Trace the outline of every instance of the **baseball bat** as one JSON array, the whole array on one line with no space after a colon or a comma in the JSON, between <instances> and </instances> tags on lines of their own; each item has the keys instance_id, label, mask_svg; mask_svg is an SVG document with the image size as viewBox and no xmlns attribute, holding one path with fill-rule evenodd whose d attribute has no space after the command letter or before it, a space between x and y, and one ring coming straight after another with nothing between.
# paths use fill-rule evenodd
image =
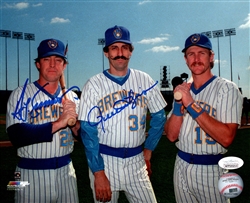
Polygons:
<instances>
[{"instance_id":1,"label":"baseball bat","mask_svg":"<svg viewBox=\"0 0 250 203\"><path fill-rule=\"evenodd\" d=\"M68 99L66 94L64 94L66 92L66 88L65 81L64 73L63 72L60 78L60 84L61 88L64 95L64 98L67 99ZM67 123L68 123L69 126L74 126L76 122L76 119L74 118L70 118Z\"/></svg>"},{"instance_id":2,"label":"baseball bat","mask_svg":"<svg viewBox=\"0 0 250 203\"><path fill-rule=\"evenodd\" d=\"M174 93L174 99L177 100L177 101L182 99L182 93L178 91ZM186 82L188 83L192 83L193 82L193 78L192 77Z\"/></svg>"}]
</instances>

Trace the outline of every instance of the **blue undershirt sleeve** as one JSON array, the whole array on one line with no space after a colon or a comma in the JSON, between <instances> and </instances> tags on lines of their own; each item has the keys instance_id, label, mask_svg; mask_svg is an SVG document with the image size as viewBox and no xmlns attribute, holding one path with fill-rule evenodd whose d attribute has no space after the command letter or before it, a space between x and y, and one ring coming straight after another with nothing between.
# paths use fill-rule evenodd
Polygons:
<instances>
[{"instance_id":1,"label":"blue undershirt sleeve","mask_svg":"<svg viewBox=\"0 0 250 203\"><path fill-rule=\"evenodd\" d=\"M161 138L163 132L165 121L166 123L166 115L164 109L161 110L155 113L151 113L150 128L148 132L148 136L145 142L144 148L145 146L145 148L153 151L156 147L158 143Z\"/></svg>"},{"instance_id":2,"label":"blue undershirt sleeve","mask_svg":"<svg viewBox=\"0 0 250 203\"><path fill-rule=\"evenodd\" d=\"M95 124L96 123L90 123L86 121L80 121L81 125L81 135L82 141L85 147L85 152L87 159L89 168L91 169L92 173L99 171L104 170L104 162L99 152L99 141L97 127Z\"/></svg>"},{"instance_id":3,"label":"blue undershirt sleeve","mask_svg":"<svg viewBox=\"0 0 250 203\"><path fill-rule=\"evenodd\" d=\"M26 123L19 123L12 125L7 128L7 132L11 142L13 146L18 148L38 143L47 142L51 142L53 137L52 128L52 124L51 122L43 124L37 125Z\"/></svg>"}]
</instances>

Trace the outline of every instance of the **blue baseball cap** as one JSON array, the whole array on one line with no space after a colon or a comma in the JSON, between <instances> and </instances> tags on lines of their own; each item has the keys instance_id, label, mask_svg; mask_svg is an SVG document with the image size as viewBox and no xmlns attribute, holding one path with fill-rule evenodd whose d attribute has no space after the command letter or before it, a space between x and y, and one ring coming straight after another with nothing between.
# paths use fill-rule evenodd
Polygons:
<instances>
[{"instance_id":1,"label":"blue baseball cap","mask_svg":"<svg viewBox=\"0 0 250 203\"><path fill-rule=\"evenodd\" d=\"M181 51L184 52L190 47L193 46L197 46L211 50L212 50L212 44L208 37L203 34L200 34L196 33L194 34L193 34L186 39L185 44L185 48Z\"/></svg>"},{"instance_id":2,"label":"blue baseball cap","mask_svg":"<svg viewBox=\"0 0 250 203\"><path fill-rule=\"evenodd\" d=\"M35 60L51 56L53 55L62 57L62 58L66 59L66 55L65 48L64 44L59 40L55 39L48 39L41 41L41 42L38 48L37 49L38 53L38 57Z\"/></svg>"},{"instance_id":3,"label":"blue baseball cap","mask_svg":"<svg viewBox=\"0 0 250 203\"><path fill-rule=\"evenodd\" d=\"M119 42L123 42L127 44L132 44L132 42L130 40L130 34L127 28L120 26L115 25L115 26L106 30L105 35L105 48L109 46L114 43Z\"/></svg>"}]
</instances>

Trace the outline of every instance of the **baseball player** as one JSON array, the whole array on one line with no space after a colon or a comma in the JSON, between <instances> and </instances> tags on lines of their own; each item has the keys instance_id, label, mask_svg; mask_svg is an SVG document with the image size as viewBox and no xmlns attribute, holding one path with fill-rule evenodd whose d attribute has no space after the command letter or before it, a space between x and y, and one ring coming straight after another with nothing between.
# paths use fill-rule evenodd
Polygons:
<instances>
[{"instance_id":1,"label":"baseball player","mask_svg":"<svg viewBox=\"0 0 250 203\"><path fill-rule=\"evenodd\" d=\"M157 201L149 178L148 171L151 172L150 167L150 161L153 151L162 135L164 125L166 117L164 109L166 103L160 92L156 82L153 81L149 75L141 71L133 69L129 69L128 65L133 49L129 31L125 27L119 26L115 26L106 30L105 35L105 42L104 53L109 61L109 69L105 70L101 73L94 76L87 81L83 88L79 110L79 119L81 123L81 135L84 145L90 171L89 172L90 182L95 202L110 202L115 203L118 201L119 191L124 191L129 202L143 203L147 202L154 203ZM146 139L145 135L146 119L148 109L151 114L151 128Z\"/></svg>"},{"instance_id":2,"label":"baseball player","mask_svg":"<svg viewBox=\"0 0 250 203\"><path fill-rule=\"evenodd\" d=\"M76 119L79 104L79 100L73 91L66 90L67 100L63 99L63 94L58 82L67 64L67 60L65 56L65 46L61 41L54 39L46 39L41 42L38 48L38 57L34 60L39 73L39 80L28 84L28 79L23 86L19 87L12 92L8 101L7 108L6 124L7 132L12 143L17 149L17 153L20 159L15 172L19 172L21 176L20 181L28 181L29 185L22 190L15 191L15 202L20 203L43 203L47 202L70 203L78 203L78 195L75 171L70 158L70 154L73 150L74 142L72 134L76 136L80 125L79 120L74 126L70 127L67 125L68 119Z\"/></svg>"},{"instance_id":3,"label":"baseball player","mask_svg":"<svg viewBox=\"0 0 250 203\"><path fill-rule=\"evenodd\" d=\"M174 102L172 111L168 114L168 118L164 128L168 139L173 142L177 140L176 145L179 150L176 158L174 172L174 188L176 201L185 203L190 202L209 203L214 202L218 203L223 202L229 202L231 201L219 193L218 185L218 181L224 170L218 166L218 162L227 151L227 147L232 143L241 120L242 96L236 85L232 82L220 77L213 75L211 70L214 64L214 55L211 42L205 35L199 34L193 34L186 39L185 43L185 47L182 51L187 65L191 71L193 82L189 84L185 82L175 88L174 92L180 92L182 95L182 99Z\"/></svg>"}]
</instances>

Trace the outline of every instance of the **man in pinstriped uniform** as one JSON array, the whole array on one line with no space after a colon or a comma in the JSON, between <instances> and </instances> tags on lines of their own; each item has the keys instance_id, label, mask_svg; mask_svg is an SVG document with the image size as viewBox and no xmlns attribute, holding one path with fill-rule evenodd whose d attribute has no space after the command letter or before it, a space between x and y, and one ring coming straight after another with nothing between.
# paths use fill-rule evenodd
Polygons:
<instances>
[{"instance_id":1,"label":"man in pinstriped uniform","mask_svg":"<svg viewBox=\"0 0 250 203\"><path fill-rule=\"evenodd\" d=\"M133 49L129 31L125 27L119 26L115 26L106 30L105 35L105 42L104 53L109 61L109 69L105 70L101 73L90 78L84 86L82 92L79 113L79 119L81 123L81 136L85 146L85 150L90 170L89 175L95 203L96 202L110 202L114 203L118 202L119 191L124 191L129 202L140 203L156 203L156 198L149 177L148 170L150 174L150 161L152 153L161 137L166 117L164 109L166 103L157 85L148 74L138 70L127 68ZM146 119L148 109L151 114L151 127L148 133L147 140L145 135Z\"/></svg>"},{"instance_id":2,"label":"man in pinstriped uniform","mask_svg":"<svg viewBox=\"0 0 250 203\"><path fill-rule=\"evenodd\" d=\"M7 106L6 123L7 132L13 145L17 148L17 153L20 159L15 171L21 175L20 181L28 181L29 185L21 190L17 190L15 194L15 202L18 203L57 203L78 203L78 195L75 171L70 158L70 154L73 150L74 143L73 136L78 134L78 129L80 129L80 124L78 120L76 125L71 127L67 126L67 123L70 118L76 118L79 104L79 100L76 94L72 91L66 91L68 99L64 101L62 90L58 84L61 76L67 64L65 53L65 46L61 41L54 39L42 40L38 48L38 57L34 60L39 73L39 80L28 84L28 79L24 85L14 90L9 98Z\"/></svg>"},{"instance_id":3,"label":"man in pinstriped uniform","mask_svg":"<svg viewBox=\"0 0 250 203\"><path fill-rule=\"evenodd\" d=\"M223 173L223 169L219 167L218 162L227 151L227 149L233 141L237 130L241 122L242 100L242 96L237 86L232 82L220 77L213 75L211 70L214 64L214 55L211 42L205 35L199 34L193 34L186 39L185 46L183 50L186 63L192 73L193 83L184 83L176 87L174 91L181 93L182 99L178 101L174 101L173 110L167 115L168 119L164 127L168 139L173 142L177 140L176 145L179 150L176 159L174 171L174 190L177 203L210 203L214 202L219 203L231 201L219 193L218 184L218 180Z\"/></svg>"}]
</instances>

